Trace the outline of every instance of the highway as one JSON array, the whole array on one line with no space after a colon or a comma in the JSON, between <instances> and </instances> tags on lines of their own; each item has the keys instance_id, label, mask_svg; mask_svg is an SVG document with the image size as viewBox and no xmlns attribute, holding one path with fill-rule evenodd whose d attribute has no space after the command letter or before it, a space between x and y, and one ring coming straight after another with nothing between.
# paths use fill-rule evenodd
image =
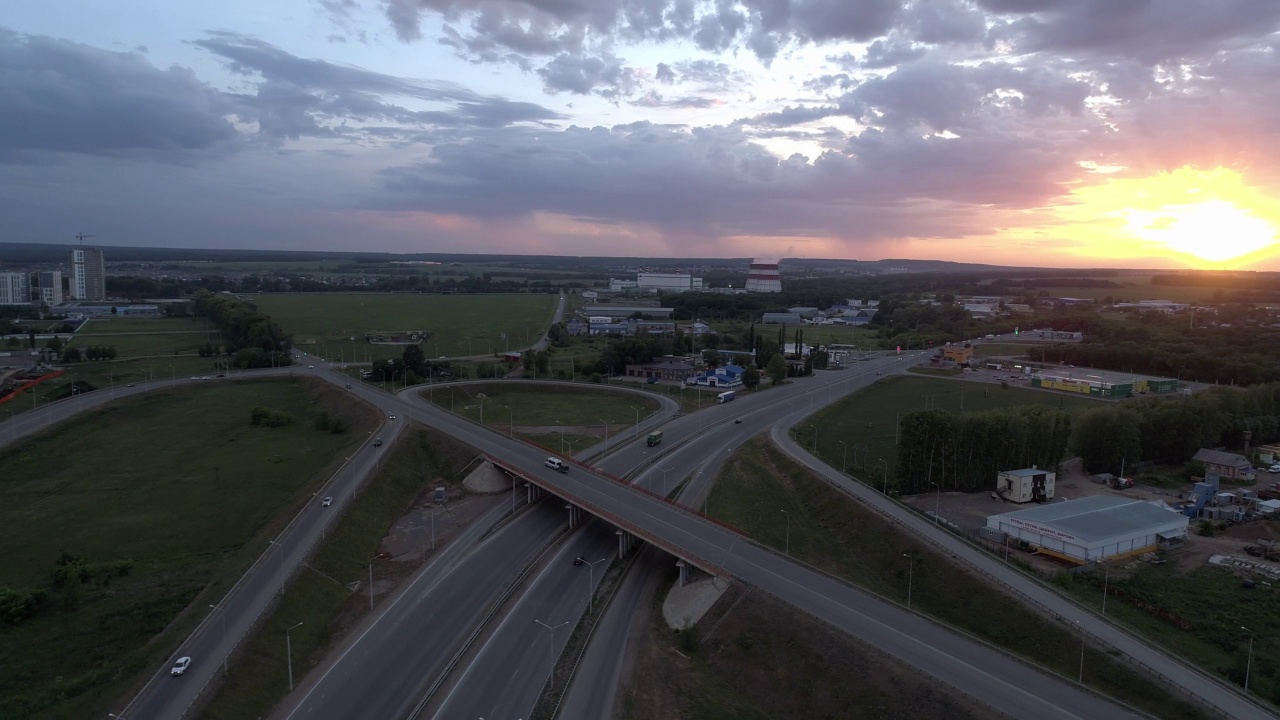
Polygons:
<instances>
[{"instance_id":1,"label":"highway","mask_svg":"<svg viewBox=\"0 0 1280 720\"><path fill-rule=\"evenodd\" d=\"M479 428L447 413L359 386L359 392L383 407L419 419L524 469L540 481L616 515L622 522L661 533L660 543L677 546L684 557L702 557L705 565L716 566L862 638L1015 716L1072 717L1125 717L1125 712L1064 682L1024 668L1022 663L975 643L741 539L711 523L576 466L567 477L541 469L542 450L512 443L506 436ZM849 390L853 370L818 375L823 382L799 381L789 394L777 389L761 394L754 405L743 400L674 421L665 427L668 448L680 439L679 427L691 433L714 424L714 437L705 437L661 462L667 473L647 473L652 483L686 477L685 469L704 465L711 452L724 451L768 427L781 428ZM0 443L37 431L94 403L103 390L10 419ZM200 658L217 658L230 640L220 639L222 614L211 610L211 619L181 652L197 655L197 661L178 687L194 687L201 668L211 676L217 664ZM266 604L284 574L262 567L269 556L265 555L236 592L251 598L246 605ZM1234 717L1270 717L1227 687L1214 698L1216 682L1209 679L1206 700L1225 709ZM621 447L608 463L639 465L652 460L662 448L649 450L631 445ZM127 717L179 717L169 711L181 705L182 692L157 706L138 706ZM289 569L308 545L294 546L293 524L281 539L281 566ZM337 477L328 493L343 500L342 488L373 468L354 457L348 481ZM227 603L228 639L236 638L251 608L240 611L234 600ZM1161 664L1181 665L1148 648L1151 662L1142 661L1168 677ZM1187 687L1198 687L1206 678L1190 670ZM733 425L727 418L754 408L761 412L746 412L743 425ZM935 539L949 549L964 545L953 537ZM337 383L343 380L326 375L324 366L313 374ZM562 510L548 518L552 525L564 522ZM300 522L318 533L322 521ZM1111 632L1105 621L1095 618L1100 632ZM151 388L192 381L158 381ZM846 383L842 393L831 392L831 385ZM680 452L692 456L673 467ZM1048 601L1066 602L1044 590ZM904 508L896 509L907 517L920 520ZM892 360L884 359L874 365L890 367ZM1003 660L1008 667L993 675ZM1025 693L1025 687L1038 688L1034 694ZM1230 695L1241 701L1233 709ZM1146 646L1136 640L1136 653ZM196 652L202 642L213 644ZM788 410L778 411L785 401Z\"/></svg>"}]
</instances>

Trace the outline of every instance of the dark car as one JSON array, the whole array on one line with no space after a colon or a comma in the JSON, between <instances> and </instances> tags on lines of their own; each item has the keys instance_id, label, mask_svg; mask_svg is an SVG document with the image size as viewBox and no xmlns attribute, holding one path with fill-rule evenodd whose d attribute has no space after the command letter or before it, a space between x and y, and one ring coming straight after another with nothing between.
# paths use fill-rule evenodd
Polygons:
<instances>
[{"instance_id":1,"label":"dark car","mask_svg":"<svg viewBox=\"0 0 1280 720\"><path fill-rule=\"evenodd\" d=\"M382 438L376 438L374 441L373 446L376 447L380 447L384 444Z\"/></svg>"}]
</instances>

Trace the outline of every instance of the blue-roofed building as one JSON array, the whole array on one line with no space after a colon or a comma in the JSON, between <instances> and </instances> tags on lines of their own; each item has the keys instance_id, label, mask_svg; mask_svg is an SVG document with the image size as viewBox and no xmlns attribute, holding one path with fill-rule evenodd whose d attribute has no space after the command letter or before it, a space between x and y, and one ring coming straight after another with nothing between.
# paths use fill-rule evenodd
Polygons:
<instances>
[{"instance_id":1,"label":"blue-roofed building","mask_svg":"<svg viewBox=\"0 0 1280 720\"><path fill-rule=\"evenodd\" d=\"M729 364L724 366L710 369L698 374L691 376L686 380L686 384L713 387L731 388L741 386L744 369L740 366Z\"/></svg>"}]
</instances>

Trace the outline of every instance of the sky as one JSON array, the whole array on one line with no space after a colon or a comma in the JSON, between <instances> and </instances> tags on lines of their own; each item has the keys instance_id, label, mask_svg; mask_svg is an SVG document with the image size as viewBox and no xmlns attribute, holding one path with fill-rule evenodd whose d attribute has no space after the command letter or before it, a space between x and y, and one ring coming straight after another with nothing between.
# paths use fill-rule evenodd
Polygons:
<instances>
[{"instance_id":1,"label":"sky","mask_svg":"<svg viewBox=\"0 0 1280 720\"><path fill-rule=\"evenodd\" d=\"M125 246L666 257L934 259L1022 266L1280 270L1280 2L1259 0L285 0L202 3L131 0L7 0L0 21L0 242L70 243L82 232L102 247Z\"/></svg>"}]
</instances>

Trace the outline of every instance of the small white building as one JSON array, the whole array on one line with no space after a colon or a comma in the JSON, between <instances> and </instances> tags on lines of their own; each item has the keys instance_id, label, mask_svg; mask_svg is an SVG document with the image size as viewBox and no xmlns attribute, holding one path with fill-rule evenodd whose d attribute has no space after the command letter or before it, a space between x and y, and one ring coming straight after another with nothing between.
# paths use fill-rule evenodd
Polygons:
<instances>
[{"instance_id":1,"label":"small white building","mask_svg":"<svg viewBox=\"0 0 1280 720\"><path fill-rule=\"evenodd\" d=\"M1081 564L1147 552L1163 547L1178 546L1186 540L1189 518L1158 501L1151 502L1119 497L1099 495L1074 500L1058 502L987 517L985 536L998 542L1006 540L1011 544L1026 543L1043 553Z\"/></svg>"},{"instance_id":2,"label":"small white building","mask_svg":"<svg viewBox=\"0 0 1280 720\"><path fill-rule=\"evenodd\" d=\"M1034 468L999 472L997 479L997 492L1002 498L1016 503L1043 502L1053 499L1056 473L1050 472Z\"/></svg>"}]
</instances>

